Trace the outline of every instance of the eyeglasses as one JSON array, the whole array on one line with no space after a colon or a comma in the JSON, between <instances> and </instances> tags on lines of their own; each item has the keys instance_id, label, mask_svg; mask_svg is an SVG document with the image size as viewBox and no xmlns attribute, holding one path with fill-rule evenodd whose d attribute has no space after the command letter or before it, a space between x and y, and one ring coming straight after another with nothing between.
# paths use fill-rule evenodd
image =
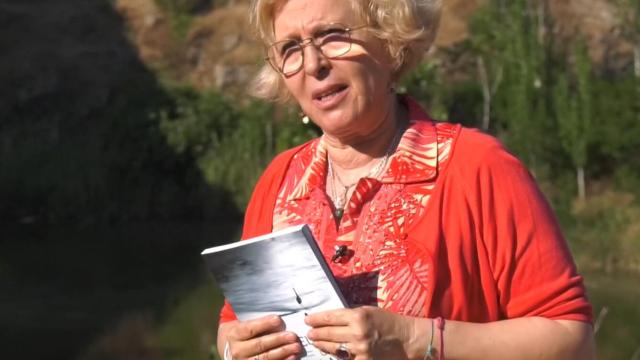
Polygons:
<instances>
[{"instance_id":1,"label":"eyeglasses","mask_svg":"<svg viewBox=\"0 0 640 360\"><path fill-rule=\"evenodd\" d=\"M275 42L268 47L266 59L273 68L285 76L289 76L295 74L302 68L304 61L304 47L313 44L327 59L334 59L346 55L352 48L351 32L367 27L367 25L363 25L355 27L350 27L340 24L331 24L325 28L319 31L312 37L300 40L290 39Z\"/></svg>"}]
</instances>

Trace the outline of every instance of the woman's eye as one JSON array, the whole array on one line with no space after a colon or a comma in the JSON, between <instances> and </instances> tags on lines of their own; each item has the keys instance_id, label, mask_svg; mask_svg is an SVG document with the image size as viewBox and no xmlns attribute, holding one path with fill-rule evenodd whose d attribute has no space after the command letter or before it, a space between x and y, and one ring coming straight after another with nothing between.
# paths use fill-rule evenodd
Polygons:
<instances>
[{"instance_id":1,"label":"woman's eye","mask_svg":"<svg viewBox=\"0 0 640 360\"><path fill-rule=\"evenodd\" d=\"M338 36L346 34L346 29L339 27L341 28L329 28L325 30L324 30L317 35L321 38L334 35L338 35Z\"/></svg>"},{"instance_id":2,"label":"woman's eye","mask_svg":"<svg viewBox=\"0 0 640 360\"><path fill-rule=\"evenodd\" d=\"M279 54L284 57L294 52L299 48L296 42L292 41L284 44L280 47Z\"/></svg>"},{"instance_id":3,"label":"woman's eye","mask_svg":"<svg viewBox=\"0 0 640 360\"><path fill-rule=\"evenodd\" d=\"M320 35L319 33L318 39L320 43L324 43L336 41L345 41L348 36L347 31L343 28L333 28L323 31Z\"/></svg>"}]
</instances>

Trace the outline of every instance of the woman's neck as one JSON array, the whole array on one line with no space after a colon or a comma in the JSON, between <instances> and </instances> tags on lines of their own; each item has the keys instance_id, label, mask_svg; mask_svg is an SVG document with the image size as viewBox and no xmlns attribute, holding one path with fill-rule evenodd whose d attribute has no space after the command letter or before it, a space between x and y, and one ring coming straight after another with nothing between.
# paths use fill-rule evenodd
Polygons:
<instances>
[{"instance_id":1,"label":"woman's neck","mask_svg":"<svg viewBox=\"0 0 640 360\"><path fill-rule=\"evenodd\" d=\"M390 105L384 120L380 122L378 126L364 136L344 139L325 134L324 139L329 159L335 171L347 182L355 181L364 176L371 168L375 166L377 161L388 153L390 145L396 136L398 129L407 117L406 110L395 98Z\"/></svg>"}]
</instances>

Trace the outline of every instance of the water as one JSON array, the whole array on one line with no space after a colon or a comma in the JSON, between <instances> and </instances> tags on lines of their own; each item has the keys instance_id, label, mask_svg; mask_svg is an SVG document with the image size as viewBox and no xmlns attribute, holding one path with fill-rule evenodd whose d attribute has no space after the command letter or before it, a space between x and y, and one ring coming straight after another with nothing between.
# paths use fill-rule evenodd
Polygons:
<instances>
[{"instance_id":1,"label":"water","mask_svg":"<svg viewBox=\"0 0 640 360\"><path fill-rule=\"evenodd\" d=\"M210 359L211 346L215 343L216 314L222 298L204 268L199 253L203 248L238 239L239 222L235 220L217 223L152 223L78 228L61 226L55 227L3 225L0 240L0 359L150 359ZM640 307L636 304L640 295L640 276L627 274L608 274L593 272L584 275L596 315L605 305L609 310L596 337L599 359L628 360L640 349Z\"/></svg>"},{"instance_id":2,"label":"water","mask_svg":"<svg viewBox=\"0 0 640 360\"><path fill-rule=\"evenodd\" d=\"M606 308L601 319L599 329L596 335L596 340L598 355L598 359L613 360L635 360L640 359L640 307L637 302L640 297L640 274L591 272L584 274L590 300L593 305L596 318Z\"/></svg>"},{"instance_id":3,"label":"water","mask_svg":"<svg viewBox=\"0 0 640 360\"><path fill-rule=\"evenodd\" d=\"M110 331L122 328L122 323L132 322L134 327L159 327L181 302L193 292L210 282L205 272L199 253L204 248L237 239L239 226L238 220L218 223L152 223L76 228L72 227L4 226L0 247L0 359L74 359L82 356Z\"/></svg>"}]
</instances>

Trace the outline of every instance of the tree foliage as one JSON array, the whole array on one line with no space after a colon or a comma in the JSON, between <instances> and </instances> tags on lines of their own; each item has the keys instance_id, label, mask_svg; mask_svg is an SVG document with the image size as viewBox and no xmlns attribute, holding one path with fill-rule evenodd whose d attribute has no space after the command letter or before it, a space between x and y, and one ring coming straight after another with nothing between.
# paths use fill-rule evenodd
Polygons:
<instances>
[{"instance_id":1,"label":"tree foliage","mask_svg":"<svg viewBox=\"0 0 640 360\"><path fill-rule=\"evenodd\" d=\"M587 164L589 147L592 141L593 104L592 81L592 68L586 44L582 42L576 42L569 57L570 61L565 72L558 72L556 82L553 91L553 101L561 143L570 157L577 172L577 180L579 197L583 200L586 196L584 173Z\"/></svg>"},{"instance_id":2,"label":"tree foliage","mask_svg":"<svg viewBox=\"0 0 640 360\"><path fill-rule=\"evenodd\" d=\"M472 51L486 61L489 74L495 88L495 105L492 113L497 119L503 135L509 146L517 152L531 166L536 166L536 160L542 157L546 129L544 118L547 114L545 94L545 69L547 62L547 38L541 35L546 13L538 10L539 3L529 0L497 1L490 2L478 12L471 24L471 36L470 41Z\"/></svg>"},{"instance_id":3,"label":"tree foliage","mask_svg":"<svg viewBox=\"0 0 640 360\"><path fill-rule=\"evenodd\" d=\"M285 112L284 117L275 121L274 106L255 101L243 106L234 105L233 101L214 91L199 93L189 88L179 88L175 90L176 106L171 109L165 109L159 113L160 127L170 146L180 153L187 153L195 159L207 183L224 188L230 191L238 208L243 209L250 197L253 186L264 168L277 151L281 151L296 144L307 140L314 135L312 131L300 123L294 122L289 113Z\"/></svg>"}]
</instances>

